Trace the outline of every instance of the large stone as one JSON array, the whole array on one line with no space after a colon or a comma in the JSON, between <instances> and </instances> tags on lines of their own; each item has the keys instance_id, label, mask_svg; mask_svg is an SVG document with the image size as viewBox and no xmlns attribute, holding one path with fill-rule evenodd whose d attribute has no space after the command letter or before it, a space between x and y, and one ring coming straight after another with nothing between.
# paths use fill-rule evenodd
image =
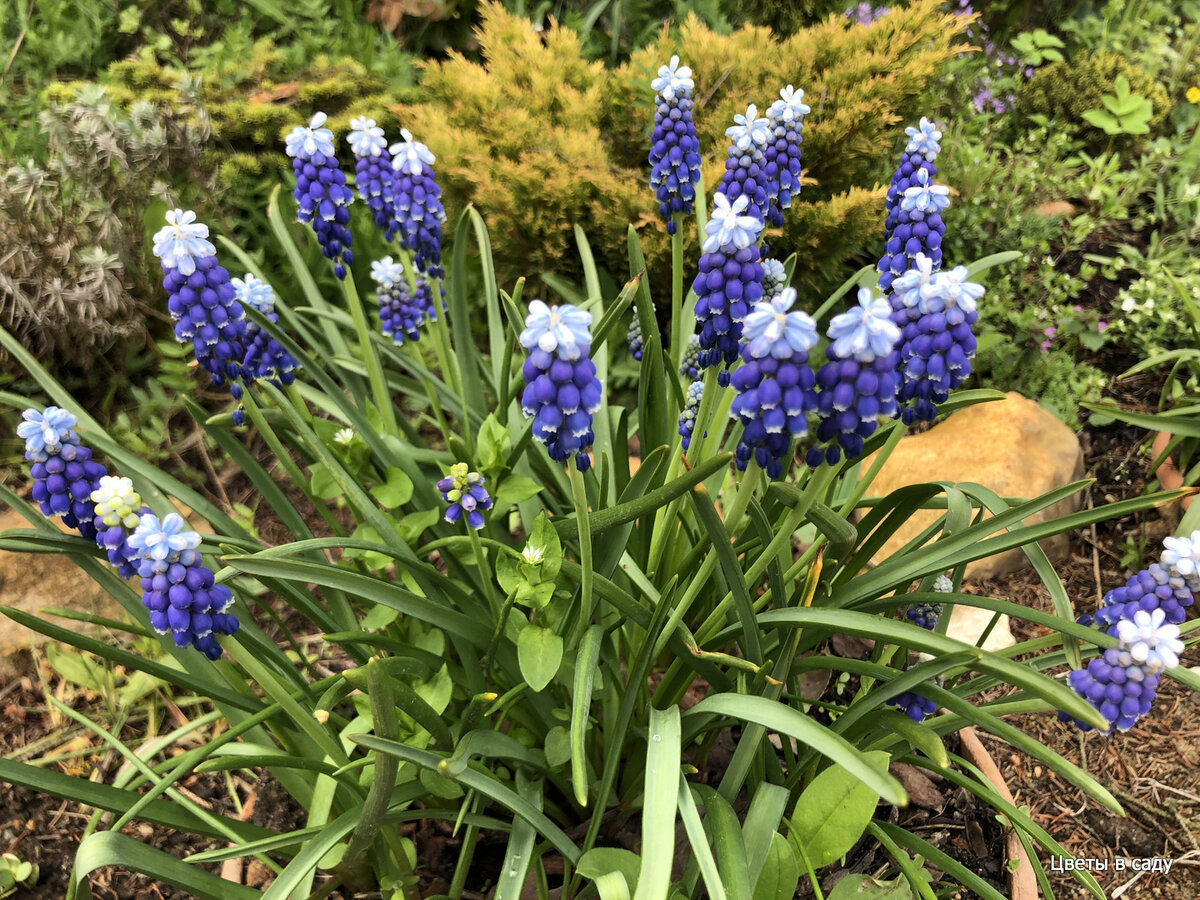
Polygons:
<instances>
[{"instance_id":1,"label":"large stone","mask_svg":"<svg viewBox=\"0 0 1200 900\"><path fill-rule=\"evenodd\" d=\"M902 438L868 490L868 496L883 497L900 488L925 482L978 483L1002 496L1031 499L1083 477L1083 454L1076 435L1042 406L1012 391L1004 400L974 405L959 411L926 432ZM968 564L967 577L988 578L1014 571L1027 563L1027 556L1018 548ZM885 559L918 535L943 513L936 510L918 510L882 547L875 562ZM1078 510L1082 497L1076 494L1025 520L1029 524L1054 518ZM1050 559L1060 558L1067 552L1068 536L1059 535L1041 542ZM863 463L862 472L868 470L869 460Z\"/></svg>"},{"instance_id":2,"label":"large stone","mask_svg":"<svg viewBox=\"0 0 1200 900\"><path fill-rule=\"evenodd\" d=\"M43 609L54 607L101 615L122 620L127 616L118 603L82 570L70 556L54 553L19 553L0 550L0 603L41 617ZM14 650L41 645L47 640L44 636L21 625L6 616L0 615L0 683L13 675ZM28 521L15 510L0 505L0 532L31 527ZM84 624L48 615L48 620L55 624L75 630L90 631ZM68 531L55 519L63 532Z\"/></svg>"}]
</instances>

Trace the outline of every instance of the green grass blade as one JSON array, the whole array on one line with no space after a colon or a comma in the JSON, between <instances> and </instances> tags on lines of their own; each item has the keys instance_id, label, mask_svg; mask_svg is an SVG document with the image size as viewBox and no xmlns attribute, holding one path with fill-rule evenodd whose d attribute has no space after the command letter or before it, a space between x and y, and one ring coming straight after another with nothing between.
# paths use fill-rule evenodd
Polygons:
<instances>
[{"instance_id":1,"label":"green grass blade","mask_svg":"<svg viewBox=\"0 0 1200 900\"><path fill-rule=\"evenodd\" d=\"M672 706L662 710L651 707L648 728L642 819L642 860L635 900L665 900L669 886L674 849L676 812L684 788L680 787L681 718L678 707Z\"/></svg>"},{"instance_id":2,"label":"green grass blade","mask_svg":"<svg viewBox=\"0 0 1200 900\"><path fill-rule=\"evenodd\" d=\"M681 772L678 776L678 787L677 802L680 815L700 874L705 884L709 900L724 900L727 896L719 868L711 849L689 785ZM735 836L739 845L741 836Z\"/></svg>"},{"instance_id":3,"label":"green grass blade","mask_svg":"<svg viewBox=\"0 0 1200 900\"><path fill-rule=\"evenodd\" d=\"M588 629L581 642L576 656L570 729L571 774L574 796L580 805L586 807L588 800L587 762L585 745L594 679L604 633L603 626L595 625Z\"/></svg>"},{"instance_id":4,"label":"green grass blade","mask_svg":"<svg viewBox=\"0 0 1200 900\"><path fill-rule=\"evenodd\" d=\"M524 819L518 817L513 824L495 893L495 900L519 900L532 859L536 833L534 827ZM542 796L541 787L530 782L522 769L518 769L516 775L517 790L521 797L537 810L542 809Z\"/></svg>"},{"instance_id":5,"label":"green grass blade","mask_svg":"<svg viewBox=\"0 0 1200 900\"><path fill-rule=\"evenodd\" d=\"M684 713L684 719L693 720L707 715L726 716L746 722L756 723L771 731L792 737L839 764L890 803L902 805L907 801L903 787L894 777L882 772L855 746L828 728L782 703L756 696L729 694L720 694L707 697ZM778 612L796 612L796 610L784 610ZM864 617L879 621L879 617Z\"/></svg>"},{"instance_id":6,"label":"green grass blade","mask_svg":"<svg viewBox=\"0 0 1200 900\"><path fill-rule=\"evenodd\" d=\"M261 900L261 893L249 887L226 880L125 835L109 831L103 831L86 836L78 847L72 872L74 887L86 891L86 881L91 873L104 866L118 866L142 873L157 882L167 882L195 897L204 900Z\"/></svg>"}]
</instances>

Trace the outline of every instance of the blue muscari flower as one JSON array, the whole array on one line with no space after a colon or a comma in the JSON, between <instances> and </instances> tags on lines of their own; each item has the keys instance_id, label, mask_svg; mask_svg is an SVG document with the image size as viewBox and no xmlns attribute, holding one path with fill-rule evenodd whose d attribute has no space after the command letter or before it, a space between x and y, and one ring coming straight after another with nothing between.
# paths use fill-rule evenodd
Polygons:
<instances>
[{"instance_id":1,"label":"blue muscari flower","mask_svg":"<svg viewBox=\"0 0 1200 900\"><path fill-rule=\"evenodd\" d=\"M585 472L590 464L586 451L594 439L592 416L602 405L602 391L594 363L588 358L591 347L591 315L571 305L549 307L536 299L531 305L519 343L530 353L523 366L523 374L527 385L522 396L522 409L526 418L533 419L532 432L534 439L545 445L552 460L564 462L574 455L577 468Z\"/></svg>"},{"instance_id":2,"label":"blue muscari flower","mask_svg":"<svg viewBox=\"0 0 1200 900\"><path fill-rule=\"evenodd\" d=\"M762 286L762 299L767 300L772 299L786 287L786 271L783 262L776 259L771 258L762 260L763 275Z\"/></svg>"},{"instance_id":3,"label":"blue muscari flower","mask_svg":"<svg viewBox=\"0 0 1200 900\"><path fill-rule=\"evenodd\" d=\"M177 646L192 646L214 661L223 653L216 639L217 634L234 635L238 629L238 620L228 609L234 599L228 587L216 584L212 570L203 564L198 549L201 539L196 532L188 530L181 516L173 512L161 520L151 512L144 512L126 543L139 553L139 568L144 604L148 611L151 625L160 634L171 632Z\"/></svg>"},{"instance_id":4,"label":"blue muscari flower","mask_svg":"<svg viewBox=\"0 0 1200 900\"><path fill-rule=\"evenodd\" d=\"M328 117L324 112L314 114L307 128L298 126L286 137L286 152L293 161L293 171L297 181L294 197L298 205L298 221L311 223L324 255L333 262L335 275L340 279L346 278L346 264L353 262L352 238L348 229L349 217L348 207L354 200L335 154L332 131L323 127Z\"/></svg>"},{"instance_id":5,"label":"blue muscari flower","mask_svg":"<svg viewBox=\"0 0 1200 900\"><path fill-rule=\"evenodd\" d=\"M714 197L714 208L707 225L698 274L692 286L698 298L694 313L700 326L701 368L732 363L738 358L738 346L742 331L742 321L762 295L763 268L760 262L760 252L755 242L763 226L761 215L746 214L753 204L748 196L740 194L731 199L719 191ZM729 383L729 372L722 372L718 380L723 386Z\"/></svg>"},{"instance_id":6,"label":"blue muscari flower","mask_svg":"<svg viewBox=\"0 0 1200 900\"><path fill-rule=\"evenodd\" d=\"M367 204L373 215L375 224L385 232L385 240L391 242L398 226L395 214L392 159L383 130L373 119L359 116L351 120L347 140L355 157L356 167L356 187L360 198Z\"/></svg>"},{"instance_id":7,"label":"blue muscari flower","mask_svg":"<svg viewBox=\"0 0 1200 900\"><path fill-rule=\"evenodd\" d=\"M1087 668L1069 672L1068 681L1072 689L1099 711L1110 724L1106 732L1111 734L1114 729L1124 731L1130 729L1151 707L1161 673L1178 665L1183 646L1179 638L1179 626L1167 622L1163 609L1150 610L1138 609L1128 618L1121 618L1110 631L1118 640L1117 647L1108 649L1088 663ZM1074 720L1080 730L1090 730L1090 725ZM1059 718L1064 721L1073 721L1067 713L1059 712Z\"/></svg>"},{"instance_id":8,"label":"blue muscari flower","mask_svg":"<svg viewBox=\"0 0 1200 900\"><path fill-rule=\"evenodd\" d=\"M694 432L696 421L703 394L703 381L695 380L689 386L685 395L685 403L678 422L678 432L681 436L683 450L687 451L690 445L690 441Z\"/></svg>"},{"instance_id":9,"label":"blue muscari flower","mask_svg":"<svg viewBox=\"0 0 1200 900\"><path fill-rule=\"evenodd\" d=\"M17 435L25 441L25 458L31 463L32 497L45 517L59 516L65 525L89 539L96 537L95 511L90 499L96 485L108 472L103 465L93 460L91 449L82 444L75 430L75 415L52 405L41 412L31 408L22 412L23 421L17 426Z\"/></svg>"},{"instance_id":10,"label":"blue muscari flower","mask_svg":"<svg viewBox=\"0 0 1200 900\"><path fill-rule=\"evenodd\" d=\"M769 179L766 172L764 154L771 136L770 119L757 117L757 107L751 103L744 114L739 114L734 117L735 124L726 129L726 136L732 141L727 152L726 168L716 192L723 195L731 202L741 196L747 197L749 204L747 211L761 222L764 218L769 199L768 188Z\"/></svg>"},{"instance_id":11,"label":"blue muscari flower","mask_svg":"<svg viewBox=\"0 0 1200 900\"><path fill-rule=\"evenodd\" d=\"M138 571L139 551L128 544L129 536L139 523L141 514L150 511L143 506L142 500L129 478L105 475L99 478L89 498L94 504L94 525L97 531L96 543L105 550L110 564L117 568L122 578L130 578Z\"/></svg>"},{"instance_id":12,"label":"blue muscari flower","mask_svg":"<svg viewBox=\"0 0 1200 900\"><path fill-rule=\"evenodd\" d=\"M906 691L886 701L887 705L894 706L917 723L923 722L926 717L933 714L936 710L936 702L912 691Z\"/></svg>"},{"instance_id":13,"label":"blue muscari flower","mask_svg":"<svg viewBox=\"0 0 1200 900\"><path fill-rule=\"evenodd\" d=\"M466 512L468 527L477 530L483 528L485 523L482 511L492 508L493 502L485 488L485 480L479 473L471 471L466 463L459 462L450 467L450 474L436 483L436 487L442 494L442 500L448 504L444 517L446 522L457 523Z\"/></svg>"},{"instance_id":14,"label":"blue muscari flower","mask_svg":"<svg viewBox=\"0 0 1200 900\"><path fill-rule=\"evenodd\" d=\"M372 276L376 283L382 334L392 338L397 345L402 345L406 339L417 341L420 337L420 327L425 321L429 310L410 292L402 264L393 260L389 255L371 264Z\"/></svg>"},{"instance_id":15,"label":"blue muscari flower","mask_svg":"<svg viewBox=\"0 0 1200 900\"><path fill-rule=\"evenodd\" d=\"M691 381L697 381L700 377L701 367L699 362L701 350L699 335L691 334L688 339L678 373L685 376Z\"/></svg>"},{"instance_id":16,"label":"blue muscari flower","mask_svg":"<svg viewBox=\"0 0 1200 900\"><path fill-rule=\"evenodd\" d=\"M414 254L413 262L417 271L426 274L433 279L441 279L444 274L441 264L441 248L442 226L446 216L441 200L441 189L436 180L433 168L435 157L425 144L415 141L408 129L401 129L403 141L391 145L393 172L393 194L401 246Z\"/></svg>"},{"instance_id":17,"label":"blue muscari flower","mask_svg":"<svg viewBox=\"0 0 1200 900\"><path fill-rule=\"evenodd\" d=\"M885 250L876 267L880 273L879 288L886 295L890 294L893 279L911 267L911 261L918 252L924 252L938 269L941 263L941 240L944 230L939 211L918 217L902 208L902 202L910 188L922 186L922 178L927 183L937 172L935 161L940 149L941 131L924 116L918 126L905 129L909 138L900 165L894 174L886 197Z\"/></svg>"},{"instance_id":18,"label":"blue muscari flower","mask_svg":"<svg viewBox=\"0 0 1200 900\"><path fill-rule=\"evenodd\" d=\"M1169 624L1180 624L1186 619L1186 609L1194 603L1194 593L1182 579L1175 575L1159 561L1136 573L1122 586L1106 593L1095 613L1091 615L1089 624L1093 624L1110 633L1119 621L1131 618L1138 610L1150 612L1161 610Z\"/></svg>"},{"instance_id":19,"label":"blue muscari flower","mask_svg":"<svg viewBox=\"0 0 1200 900\"><path fill-rule=\"evenodd\" d=\"M942 611L942 603L920 603L910 606L905 612L905 617L914 624L932 631L936 627ZM951 593L953 589L953 584L950 578L941 574L934 582L932 588L935 593Z\"/></svg>"},{"instance_id":20,"label":"blue muscari flower","mask_svg":"<svg viewBox=\"0 0 1200 900\"><path fill-rule=\"evenodd\" d=\"M298 363L279 343L255 323L247 319L246 350L242 365L244 378L268 380L279 386L289 385L293 382ZM244 279L234 278L230 281L238 300L244 307L249 306L264 316L272 324L278 324L278 316L274 311L275 294L271 286L252 274L247 273Z\"/></svg>"},{"instance_id":21,"label":"blue muscari flower","mask_svg":"<svg viewBox=\"0 0 1200 900\"><path fill-rule=\"evenodd\" d=\"M636 304L633 308L633 318L626 336L628 346L630 353L635 360L640 362L643 357L644 344L640 320Z\"/></svg>"},{"instance_id":22,"label":"blue muscari flower","mask_svg":"<svg viewBox=\"0 0 1200 900\"><path fill-rule=\"evenodd\" d=\"M736 452L737 467L744 470L752 457L770 478L778 478L782 471L782 460L790 455L792 439L804 436L807 429L807 414L816 407L815 379L808 361L808 352L817 341L816 325L807 313L789 310L796 298L795 290L787 287L771 300L758 302L745 320L741 353L744 365L733 373L732 384L737 394L730 407L730 414L743 423L743 433Z\"/></svg>"},{"instance_id":23,"label":"blue muscari flower","mask_svg":"<svg viewBox=\"0 0 1200 900\"><path fill-rule=\"evenodd\" d=\"M168 309L175 323L175 336L182 343L191 342L197 363L210 373L213 386L220 387L227 385L234 399L241 399L247 322L228 273L217 261L213 245L207 241L208 227L194 222L194 215L187 211L177 209L167 214L167 225L154 235L154 252L160 259L164 275L163 286L168 296ZM239 410L234 413L235 422L242 424L244 414ZM192 256L192 249L208 255Z\"/></svg>"},{"instance_id":24,"label":"blue muscari flower","mask_svg":"<svg viewBox=\"0 0 1200 900\"><path fill-rule=\"evenodd\" d=\"M951 390L958 387L971 373L971 361L977 348L973 327L978 318L977 304L984 292L983 286L968 281L967 267L932 272L930 260L921 253L914 260L915 266L893 282L893 321L901 324L902 334L899 350L899 363L901 371L898 399L902 407L902 419L907 425L917 421L934 421L938 405L945 402ZM916 297L915 307L909 302Z\"/></svg>"},{"instance_id":25,"label":"blue muscari flower","mask_svg":"<svg viewBox=\"0 0 1200 900\"><path fill-rule=\"evenodd\" d=\"M783 210L790 208L793 195L800 192L803 117L812 110L803 101L804 91L789 85L780 91L780 97L767 110L771 131L764 153L764 167L768 183L768 198L767 221L777 227L783 224Z\"/></svg>"},{"instance_id":26,"label":"blue muscari flower","mask_svg":"<svg viewBox=\"0 0 1200 900\"><path fill-rule=\"evenodd\" d=\"M898 378L896 345L901 332L890 319L891 307L886 299L875 296L870 289L863 288L858 291L858 306L833 318L828 331L831 342L826 351L828 360L817 374L819 423L816 436L819 443L807 451L806 460L813 469L825 462L836 465L843 452L849 460L861 455L864 439L874 433L879 416L894 416L897 410L896 395Z\"/></svg>"},{"instance_id":27,"label":"blue muscari flower","mask_svg":"<svg viewBox=\"0 0 1200 900\"><path fill-rule=\"evenodd\" d=\"M649 158L651 168L650 185L655 191L661 214L666 221L668 233L673 235L676 230L675 214L691 214L696 196L695 187L701 176L701 160L692 111L691 92L694 86L689 67L679 65L679 56L673 56L669 64L659 68L657 77L650 84L657 93L655 119Z\"/></svg>"}]
</instances>

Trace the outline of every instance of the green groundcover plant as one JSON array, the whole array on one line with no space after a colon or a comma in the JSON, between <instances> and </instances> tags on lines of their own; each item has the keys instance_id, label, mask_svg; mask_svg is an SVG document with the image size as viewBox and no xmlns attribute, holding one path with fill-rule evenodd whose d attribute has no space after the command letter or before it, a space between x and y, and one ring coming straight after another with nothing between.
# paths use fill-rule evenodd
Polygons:
<instances>
[{"instance_id":1,"label":"green groundcover plant","mask_svg":"<svg viewBox=\"0 0 1200 900\"><path fill-rule=\"evenodd\" d=\"M273 196L257 256L175 209L153 241L177 335L232 406L216 416L185 400L200 426L236 464L291 540L268 547L246 522L114 441L6 331L0 341L42 386L44 399L0 394L22 417L31 499L0 489L31 526L0 534L0 548L70 555L130 613L128 623L102 622L141 640L162 634L162 657L147 658L13 608L5 613L38 631L212 702L212 709L140 753L77 711L60 706L130 763L111 785L0 760L0 778L95 807L72 871L72 896L88 896L88 874L103 865L129 866L200 897L326 897L339 888L418 898L417 851L402 825L444 819L464 838L448 894L459 898L472 874L499 897L538 896L784 898L866 840L892 860L887 896L929 898L956 882L985 898L1003 897L995 887L888 815L907 799L890 763L930 768L988 803L1023 842L1042 890L1052 891L1036 851L1066 855L1055 839L946 746L944 737L969 724L997 736L1117 813L1117 800L1088 774L1006 722L1005 715L1043 711L1112 733L1148 713L1161 674L1195 687L1196 677L1177 665L1200 557L1200 537L1169 539L1160 559L1079 619L1037 540L1175 499L1164 492L1028 526L1023 522L1085 486L1075 482L1037 498L1004 498L977 484L929 483L875 497L871 480L910 424L999 396L990 390L956 390L969 375L982 286L969 279L1012 254L944 269L941 248L949 190L935 179L942 132L926 119L913 128L888 192L884 254L808 314L788 284L797 260L771 258L763 226L783 220L801 184L804 92L786 85L761 117L752 105L730 125L726 167L709 205L692 116L692 73L675 58L655 78L650 180L673 243L669 332L659 332L637 232L629 228L627 284L605 292L582 228L572 231L585 277L554 304L496 284L487 227L471 207L462 211L443 258L443 209L434 153L405 130L392 145L371 119L352 122L353 191L322 112L288 135L297 217L313 231L300 238ZM205 809L177 785L187 774L269 771L308 818L302 829L280 833ZM1054 614L959 592L966 563L1016 546L1023 549L1054 600ZM1044 635L997 653L947 637L945 607L962 604L1044 626ZM180 861L123 833L136 820L211 837L214 847ZM220 879L209 864L254 856L275 875L264 892ZM357 289L371 219L394 249L369 263L378 312L370 314ZM875 563L881 547L918 508L944 512L901 550ZM612 361L629 351L641 364L636 392L622 398L605 390ZM723 734L736 748L715 785L697 782L698 766ZM502 866L481 876L473 852L484 831L507 842ZM836 633L871 639L869 659L845 659L825 650ZM338 671L313 665L296 637L319 632ZM824 670L844 689L805 698L800 680ZM703 250L697 266L681 249L694 223ZM264 458L248 452L243 427L252 427L271 452ZM175 509L178 502L212 529L202 536ZM350 231L352 202L369 210L358 235ZM617 844L613 834L640 833L637 852ZM473 342L475 321L486 323L485 347ZM1073 875L1102 897L1090 872Z\"/></svg>"}]
</instances>

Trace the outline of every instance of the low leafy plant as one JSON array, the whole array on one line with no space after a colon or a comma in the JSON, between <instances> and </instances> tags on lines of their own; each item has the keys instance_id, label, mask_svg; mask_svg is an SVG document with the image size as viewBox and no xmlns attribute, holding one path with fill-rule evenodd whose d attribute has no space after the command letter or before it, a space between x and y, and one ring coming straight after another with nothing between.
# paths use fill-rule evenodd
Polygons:
<instances>
[{"instance_id":1,"label":"low leafy plant","mask_svg":"<svg viewBox=\"0 0 1200 900\"><path fill-rule=\"evenodd\" d=\"M1111 136L1122 135L1137 135L1149 133L1154 111L1152 102L1147 98L1132 92L1128 79L1123 74L1117 76L1114 85L1114 93L1101 95L1102 109L1085 110L1082 114L1083 119Z\"/></svg>"},{"instance_id":2,"label":"low leafy plant","mask_svg":"<svg viewBox=\"0 0 1200 900\"><path fill-rule=\"evenodd\" d=\"M300 239L274 195L264 264L177 209L153 238L177 335L231 405L214 417L184 399L198 426L235 461L288 541L267 547L242 511L221 505L131 451L93 420L8 331L0 343L27 367L54 406L27 409L22 426L35 503L0 489L32 526L0 534L0 548L69 554L130 613L129 635L161 634L164 660L151 659L11 608L5 614L52 637L211 701L213 708L142 754L64 703L55 705L130 763L114 786L6 760L0 778L95 808L71 875L72 895L86 897L88 874L104 865L127 865L202 898L327 897L340 887L419 897L418 850L402 826L422 819L454 823L464 835L446 895L461 898L470 876L500 899L523 894L645 898L788 896L866 838L889 861L871 890L927 899L943 880L995 900L1003 894L951 855L890 818L908 798L889 766L902 762L935 771L992 807L1028 848L1064 856L1061 844L948 748L944 737L969 724L993 734L1116 812L1119 803L1095 778L1004 721L1006 714L1057 711L1084 727L1125 728L1148 711L1160 675L1200 685L1176 657L1185 592L1113 592L1095 615L1102 627L1082 625L1037 540L1171 500L1178 492L1143 497L1029 526L1025 521L1085 486L1071 483L1038 498L1004 498L977 484L930 483L874 497L871 482L909 424L998 397L992 390L951 392L969 375L982 286L970 279L1013 254L941 268L948 188L932 180L942 134L928 119L913 127L890 187L883 255L807 313L795 308L794 260L763 260L763 224L789 211L788 176L799 181L805 94L787 87L762 118L739 115L712 206L683 156L668 151L695 84L676 59L654 79L660 196L674 234L670 331L656 326L638 230L627 228L627 283L606 292L584 228L571 229L584 280L555 279L564 302L553 305L498 286L484 219L464 208L443 257L438 160L407 131L392 145L374 120L356 120L350 133L358 193L398 248L368 262L347 210L353 198L323 113L288 134L298 215L316 237ZM305 827L281 833L208 809L176 786L187 773L270 771L307 817ZM967 562L1020 546L1051 593L1053 614L959 590ZM1043 625L1044 635L997 653L948 637L946 608L964 604ZM211 838L216 845L179 861L122 833L134 819ZM634 304L640 324L637 394L620 398L604 388ZM220 878L206 866L253 855L274 877L264 893ZM1194 584L1200 536L1172 544L1152 572ZM916 539L880 561L880 549L919 508L943 511ZM684 291L683 235L694 219L703 250L692 292ZM869 659L846 659L829 650L837 634L869 639ZM505 842L503 863L487 869L475 856L483 832ZM369 265L380 313L376 329L357 289ZM707 754L717 740L732 741L732 758L713 772ZM303 654L299 634L323 634L319 660ZM261 459L246 448L243 420L270 449ZM175 511L177 501L212 530L200 535ZM1035 852L1028 862L1046 893L1051 887ZM836 687L813 694L804 683L823 676ZM1080 867L1074 877L1099 896L1093 875ZM233 280L217 257L251 271ZM474 320L486 323L484 347L472 339ZM690 359L704 375L680 378Z\"/></svg>"}]
</instances>

